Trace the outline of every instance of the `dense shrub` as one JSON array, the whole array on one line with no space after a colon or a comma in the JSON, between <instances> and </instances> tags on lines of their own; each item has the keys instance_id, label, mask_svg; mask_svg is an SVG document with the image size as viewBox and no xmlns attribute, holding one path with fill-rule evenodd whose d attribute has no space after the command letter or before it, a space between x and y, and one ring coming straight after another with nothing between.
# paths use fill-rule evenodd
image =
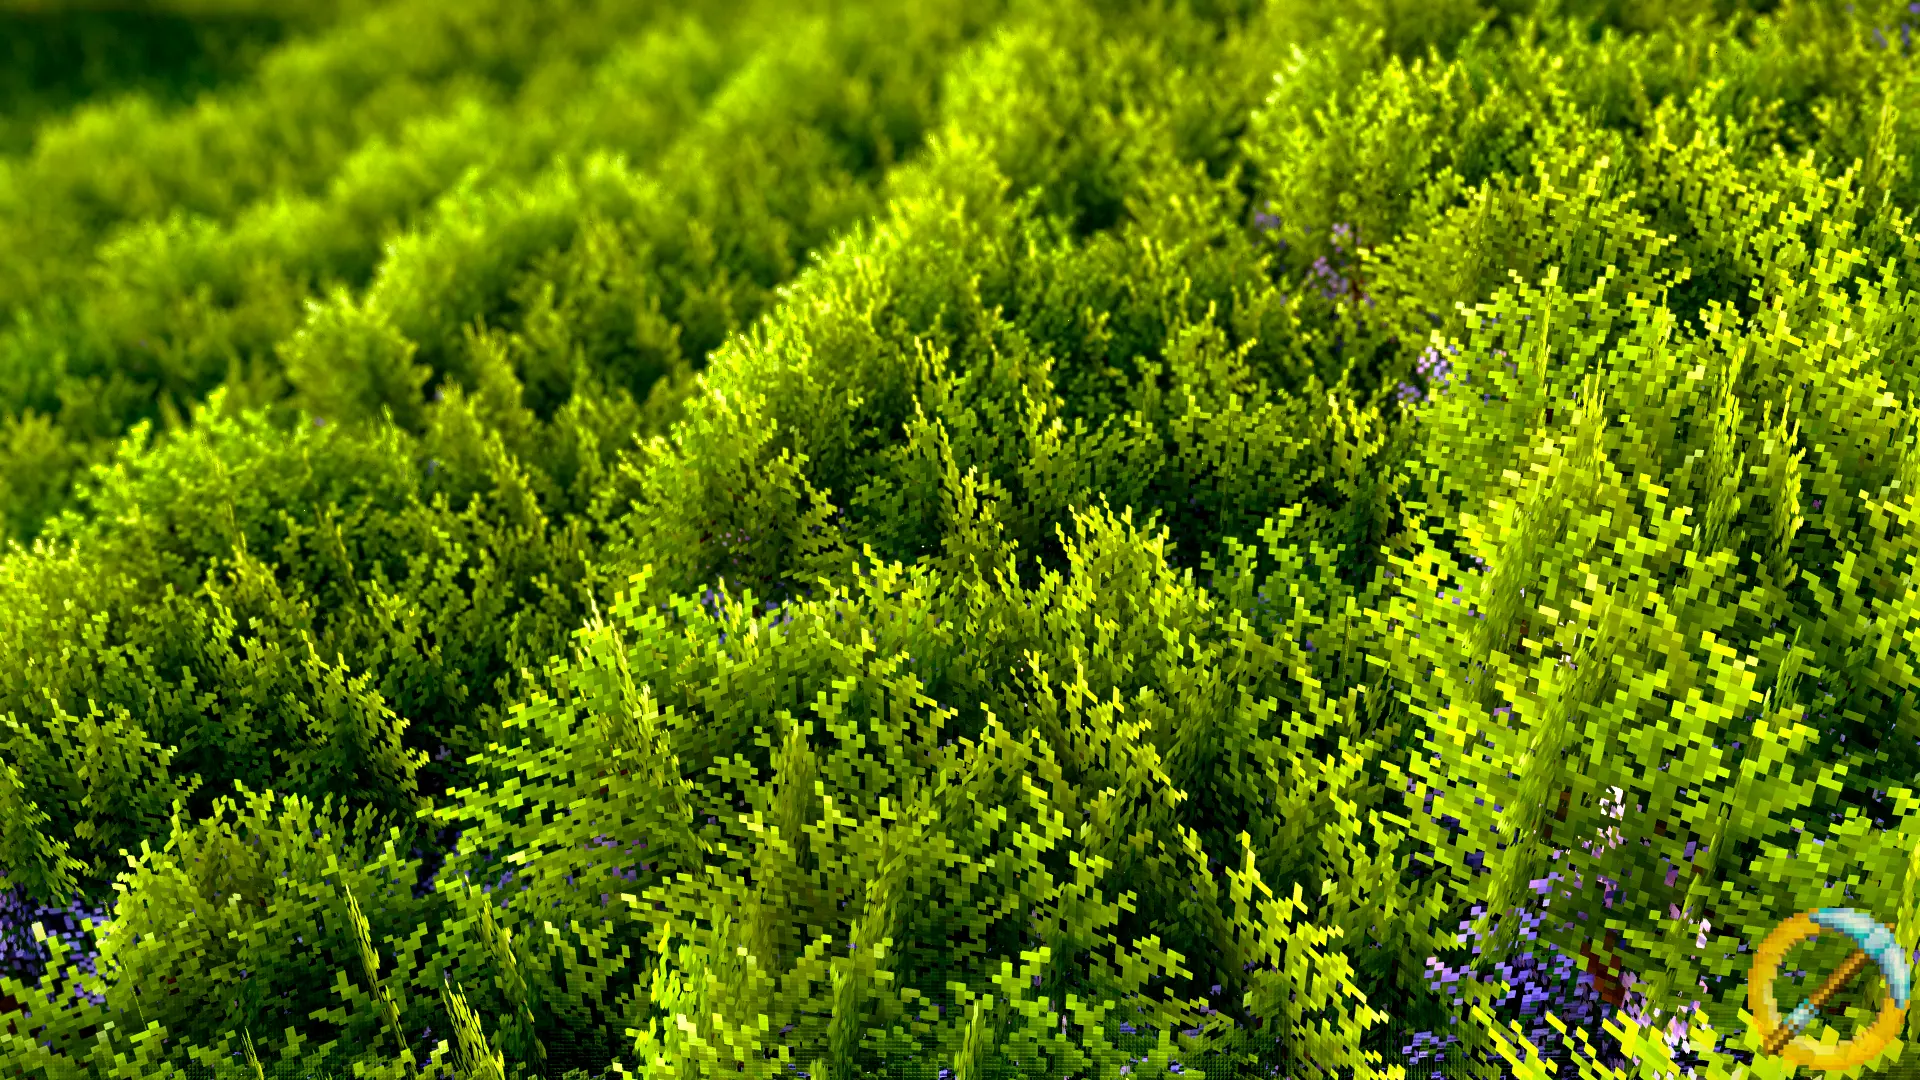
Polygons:
<instances>
[{"instance_id":1,"label":"dense shrub","mask_svg":"<svg viewBox=\"0 0 1920 1080\"><path fill-rule=\"evenodd\" d=\"M1913 13L1906 4L1311 3L1085 0L465 4L396 0L326 7L200 97L148 89L37 120L32 148L0 161L0 337L0 505L14 539L0 567L0 866L14 887L14 952L51 955L7 982L0 1065L12 1075L217 1067L561 1075L560 1045L592 1046L595 1072L866 1075L932 1062L957 1074L1113 1075L1219 1058L1260 1075L1398 1077L1440 1055L1450 1076L1529 1075L1521 1035L1563 1064L1779 1075L1744 1020L1746 943L1806 907L1854 905L1920 941L1911 567L1917 428ZM61 935L24 925L59 911L107 913Z\"/></svg>"}]
</instances>

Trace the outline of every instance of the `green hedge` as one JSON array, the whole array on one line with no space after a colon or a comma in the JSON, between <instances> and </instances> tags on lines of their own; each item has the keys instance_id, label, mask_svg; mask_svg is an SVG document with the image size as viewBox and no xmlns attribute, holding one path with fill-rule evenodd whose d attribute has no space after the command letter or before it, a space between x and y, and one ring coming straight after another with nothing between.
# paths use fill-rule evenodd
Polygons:
<instances>
[{"instance_id":1,"label":"green hedge","mask_svg":"<svg viewBox=\"0 0 1920 1080\"><path fill-rule=\"evenodd\" d=\"M33 900L111 902L95 976L56 960L38 987L7 979L0 1070L10 1075L206 1070L560 1075L549 1046L588 1045L614 1073L874 1076L932 1062L956 1075L1113 1076L1237 1050L1243 1071L1395 1077L1402 1024L1463 1035L1450 1075L1497 1076L1522 1033L1568 1062L1627 1044L1645 1077L1673 1064L1652 1028L1691 1013L1745 1047L1743 943L1809 906L1858 906L1920 941L1913 584L1916 350L1913 14L1897 3L1710 4L1041 0L389 3L319 6L286 42L191 101L151 89L35 119L32 148L0 160L0 354L0 507L13 538L0 570L0 869ZM1645 1008L1574 1049L1499 985L1517 956L1552 945ZM1735 1059L1700 1029L1691 1061L1722 1077ZM189 24L234 13L175 4Z\"/></svg>"}]
</instances>

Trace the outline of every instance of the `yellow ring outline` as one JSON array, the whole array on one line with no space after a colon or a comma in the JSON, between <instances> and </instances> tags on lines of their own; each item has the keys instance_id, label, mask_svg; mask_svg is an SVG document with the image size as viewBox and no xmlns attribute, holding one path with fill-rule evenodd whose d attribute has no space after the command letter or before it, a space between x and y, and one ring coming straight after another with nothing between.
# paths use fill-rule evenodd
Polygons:
<instances>
[{"instance_id":1,"label":"yellow ring outline","mask_svg":"<svg viewBox=\"0 0 1920 1080\"><path fill-rule=\"evenodd\" d=\"M1873 1024L1850 1039L1831 1045L1817 1042L1805 1034L1797 1035L1778 1055L1789 1064L1838 1071L1865 1064L1876 1058L1899 1033L1907 1010L1897 1006L1890 994ZM1790 948L1823 932L1810 918L1811 912L1803 912L1780 923L1757 948L1749 975L1749 1008L1762 1043L1783 1023L1772 986L1782 959Z\"/></svg>"}]
</instances>

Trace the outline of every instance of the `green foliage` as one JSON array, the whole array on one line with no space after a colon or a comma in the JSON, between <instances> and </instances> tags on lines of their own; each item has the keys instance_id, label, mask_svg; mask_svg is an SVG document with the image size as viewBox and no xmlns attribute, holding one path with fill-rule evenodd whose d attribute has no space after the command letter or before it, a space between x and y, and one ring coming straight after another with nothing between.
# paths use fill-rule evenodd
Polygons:
<instances>
[{"instance_id":1,"label":"green foliage","mask_svg":"<svg viewBox=\"0 0 1920 1080\"><path fill-rule=\"evenodd\" d=\"M4 832L0 834L0 869L4 869L10 881L38 896L44 896L56 902L65 902L74 887L73 872L85 869L85 864L69 855L68 845L53 838L46 828L49 818L27 795L19 773L11 763L0 763L0 807L4 807Z\"/></svg>"},{"instance_id":2,"label":"green foliage","mask_svg":"<svg viewBox=\"0 0 1920 1080\"><path fill-rule=\"evenodd\" d=\"M205 10L205 5L172 4L160 9L113 10L89 4L77 10L61 10L68 5L14 2L0 13L0 120L0 154L13 155L31 150L35 130L52 116L92 98L138 93L177 103L247 73L264 53L293 33L336 17L336 3L235 5L225 10Z\"/></svg>"},{"instance_id":3,"label":"green foliage","mask_svg":"<svg viewBox=\"0 0 1920 1080\"><path fill-rule=\"evenodd\" d=\"M1751 1045L1740 946L1810 906L1854 906L1920 938L1920 730L1910 629L1920 460L1914 73L1905 5L937 1L512 4L395 0L289 11L300 30L194 101L133 93L35 121L32 149L0 161L0 338L0 614L0 871L35 901L112 900L92 975L57 941L39 986L6 980L0 1072L265 1076L269 1064L360 1076L557 1077L582 1044L608 1074L875 1077L933 1064L961 1075L1103 1076L1188 1065L1297 1076L1404 1077L1388 1018L1466 1034L1455 1075L1547 1074L1504 965L1550 947L1629 987L1634 1013L1596 1018L1553 1050L1589 1080L1674 1069L1676 1039L1649 1018L1688 1016L1709 1075L1732 1075L1714 1031ZM1430 960L1461 972L1458 996L1427 982Z\"/></svg>"},{"instance_id":4,"label":"green foliage","mask_svg":"<svg viewBox=\"0 0 1920 1080\"><path fill-rule=\"evenodd\" d=\"M686 599L669 615L627 599L580 635L575 659L549 668L554 695L538 691L506 724L521 735L498 751L503 779L467 793L448 819L517 853L506 906L516 919L543 918L550 938L531 972L572 989L549 999L561 1024L621 1025L643 1032L634 1052L642 1071L777 1069L796 1046L819 1045L833 1069L852 1070L894 1040L941 1060L1003 1053L1058 1073L1100 1061L1104 1021L1117 1003L1132 1002L1127 1018L1165 1031L1202 1027L1205 998L1181 1000L1185 957L1204 955L1297 1061L1335 1061L1370 1021L1346 1013L1345 957L1316 955L1340 929L1291 928L1287 903L1275 903L1260 864L1286 871L1288 856L1265 813L1231 842L1216 814L1292 758L1256 690L1281 676L1277 658L1247 653L1249 626L1164 570L1129 521L1101 512L1079 518L1066 547L1074 570L1027 591L1008 581L964 595L940 595L933 572L877 563L853 584L769 615L746 592L712 612ZM1034 669L1018 680L1027 692L965 713L939 704L984 676L979 660L1026 646L1027 655L1084 656L1101 626L1117 619L1155 685L1121 686L1108 671ZM1206 751L1180 745L1195 727L1218 729L1245 762L1216 798L1189 801ZM1204 851L1239 848L1234 907L1192 909L1188 885L1213 891ZM1298 741L1316 740L1347 717L1325 703ZM1327 767L1340 786L1318 797L1299 787L1303 815L1352 785L1351 773ZM1212 643L1192 659L1205 681L1181 675L1182 639ZM479 875L485 850L463 846L448 869ZM644 841L646 863L629 876L619 857ZM994 1048L978 1046L983 1021L998 1029ZM1209 1025L1231 1030L1239 1006ZM1329 1011L1346 1027L1319 1031Z\"/></svg>"}]
</instances>

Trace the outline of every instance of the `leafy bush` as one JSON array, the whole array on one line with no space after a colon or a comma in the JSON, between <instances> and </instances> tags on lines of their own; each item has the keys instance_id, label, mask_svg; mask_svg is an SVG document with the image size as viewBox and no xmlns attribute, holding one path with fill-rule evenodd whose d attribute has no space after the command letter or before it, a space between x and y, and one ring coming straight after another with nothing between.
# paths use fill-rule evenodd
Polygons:
<instances>
[{"instance_id":1,"label":"leafy bush","mask_svg":"<svg viewBox=\"0 0 1920 1080\"><path fill-rule=\"evenodd\" d=\"M15 539L0 566L0 859L22 922L111 908L79 933L15 926L14 948L52 956L5 982L0 1066L8 1075L290 1068L371 1076L747 1073L1101 1075L1202 1065L1268 1075L1402 1078L1439 1055L1449 1076L1545 1076L1530 1044L1582 1076L1786 1074L1752 1032L1739 953L1786 915L1827 904L1867 909L1920 945L1910 518L1916 513L1914 75L1909 6L1410 2L839 2L451 4L395 0L317 10L300 34L192 103L136 95L39 121L32 151L0 161L0 243L29 255L0 272L0 508Z\"/></svg>"}]
</instances>

